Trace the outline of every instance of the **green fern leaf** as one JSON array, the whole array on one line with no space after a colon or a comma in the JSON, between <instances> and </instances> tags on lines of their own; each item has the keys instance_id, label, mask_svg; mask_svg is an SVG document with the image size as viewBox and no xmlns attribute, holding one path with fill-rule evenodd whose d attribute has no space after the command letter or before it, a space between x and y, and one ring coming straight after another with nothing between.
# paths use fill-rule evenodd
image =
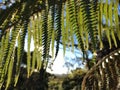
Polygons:
<instances>
[{"instance_id":1,"label":"green fern leaf","mask_svg":"<svg viewBox=\"0 0 120 90\"><path fill-rule=\"evenodd\" d=\"M57 33L56 40L57 44L56 42L56 48L55 59L57 57L59 49L59 45L61 37L61 23L62 9L62 0L61 0L59 1L58 2L58 3L56 7L57 11L56 12L56 16L55 20L56 26L56 31Z\"/></svg>"},{"instance_id":2,"label":"green fern leaf","mask_svg":"<svg viewBox=\"0 0 120 90\"><path fill-rule=\"evenodd\" d=\"M77 11L76 9L75 2L76 1L72 0L68 2L69 16L70 14L69 18L70 16L70 23L72 27L71 31L73 29L76 36L78 40L78 42L80 45L80 49L81 49L83 53L83 57L85 53L84 52L85 49L84 48L83 40L82 39L81 32L78 30L80 29L79 26L77 18L78 20L77 16L76 12L77 14L76 10Z\"/></svg>"}]
</instances>

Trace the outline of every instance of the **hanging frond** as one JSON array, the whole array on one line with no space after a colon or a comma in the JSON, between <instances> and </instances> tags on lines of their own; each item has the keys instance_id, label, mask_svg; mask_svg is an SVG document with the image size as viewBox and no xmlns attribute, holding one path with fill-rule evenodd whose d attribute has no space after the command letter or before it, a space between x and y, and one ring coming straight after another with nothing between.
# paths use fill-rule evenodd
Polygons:
<instances>
[{"instance_id":1,"label":"hanging frond","mask_svg":"<svg viewBox=\"0 0 120 90\"><path fill-rule=\"evenodd\" d=\"M18 37L18 42L17 55L16 69L15 85L15 87L18 80L20 72L20 68L22 60L24 50L25 38L26 34L29 21L29 19L25 19L25 21L23 23L23 28L22 26Z\"/></svg>"},{"instance_id":2,"label":"hanging frond","mask_svg":"<svg viewBox=\"0 0 120 90\"><path fill-rule=\"evenodd\" d=\"M97 52L96 51L97 35L98 35L97 32L97 16L98 18L97 14L98 10L97 9L95 11L95 8L97 8L98 3L96 2L98 1L94 2L94 0L93 1L87 0L81 0L81 9L82 11L81 12L83 16L83 22L85 26L85 28L88 32L89 35L91 39L92 44L93 52Z\"/></svg>"},{"instance_id":3,"label":"hanging frond","mask_svg":"<svg viewBox=\"0 0 120 90\"><path fill-rule=\"evenodd\" d=\"M14 56L12 55L15 49L13 48L15 48L15 44L19 34L20 28L20 24L17 25L17 27L16 25L12 31L12 35L11 42L8 44L10 44L8 52L8 56L7 54L6 58L1 58L3 59L2 62L4 63L2 68L2 72L3 72L0 76L1 77L0 80L2 82L4 82L5 76L7 75L8 71L9 64L11 60L11 56ZM11 78L10 76L9 78ZM12 65L13 65L13 64L12 63ZM12 66L11 65L11 67L12 67Z\"/></svg>"},{"instance_id":4,"label":"hanging frond","mask_svg":"<svg viewBox=\"0 0 120 90\"><path fill-rule=\"evenodd\" d=\"M54 39L55 32L54 34L55 30L54 28L55 20L55 0L50 0L48 1L49 5L49 9L48 20L48 24L49 38L49 43L50 45L50 40L52 45L51 46L52 56L53 59L54 55L54 45L55 37ZM51 40L51 39L52 39L53 40Z\"/></svg>"},{"instance_id":5,"label":"hanging frond","mask_svg":"<svg viewBox=\"0 0 120 90\"><path fill-rule=\"evenodd\" d=\"M83 53L84 56L84 52L85 48L84 50L83 38L81 37L82 33L79 31L80 27L78 23L77 12L77 10L76 5L74 0L70 0L68 3L69 16L70 22L71 27L72 26L71 30L73 30L76 35L76 36L78 40L78 42Z\"/></svg>"},{"instance_id":6,"label":"hanging frond","mask_svg":"<svg viewBox=\"0 0 120 90\"><path fill-rule=\"evenodd\" d=\"M59 49L59 45L61 37L61 23L62 9L62 0L61 0L59 1L58 2L56 8L56 16L55 20L56 28L56 34L57 32L56 41L57 43L56 48L55 59L57 57Z\"/></svg>"},{"instance_id":7,"label":"hanging frond","mask_svg":"<svg viewBox=\"0 0 120 90\"><path fill-rule=\"evenodd\" d=\"M7 58L7 56L9 48L9 33L8 31L4 37L2 37L2 39L0 47L1 54L0 57L0 63L1 61L0 66L0 88L1 88L3 83L5 83L3 81L4 77L3 64L3 60ZM4 45L5 45L5 46L4 47Z\"/></svg>"},{"instance_id":8,"label":"hanging frond","mask_svg":"<svg viewBox=\"0 0 120 90\"><path fill-rule=\"evenodd\" d=\"M105 32L107 38L109 42L109 47L112 48L112 44L111 41L113 40L116 47L117 47L116 38L116 33L119 39L120 37L120 36L118 36L120 32L119 27L119 16L118 11L119 3L118 5L119 1L118 0L114 1L114 0L109 1L107 0L105 2L102 0L100 2L99 9L100 7L100 15L103 15L98 17L101 18L101 21L99 21L99 25L101 25L101 28L97 29L101 31L102 37Z\"/></svg>"},{"instance_id":9,"label":"hanging frond","mask_svg":"<svg viewBox=\"0 0 120 90\"><path fill-rule=\"evenodd\" d=\"M30 71L31 63L31 55L30 51L31 41L32 31L31 33L30 27L31 27L29 23L28 28L28 34L27 43L28 41L27 46L27 77L31 76L30 75L30 73L31 69ZM31 22L30 21L30 23L31 23Z\"/></svg>"},{"instance_id":10,"label":"hanging frond","mask_svg":"<svg viewBox=\"0 0 120 90\"><path fill-rule=\"evenodd\" d=\"M12 76L13 71L12 73L13 69L14 59L15 48L14 47L14 51L11 58L12 58L9 64L9 65L8 69L9 67L7 77L7 81L6 85L5 90L7 90L9 86L11 84Z\"/></svg>"},{"instance_id":11,"label":"hanging frond","mask_svg":"<svg viewBox=\"0 0 120 90\"><path fill-rule=\"evenodd\" d=\"M48 27L47 19L48 21L47 12L48 14L47 9L46 9L42 11L42 37L43 51L43 59L47 59L48 55L48 46L47 48L48 44L47 45L48 38L48 31L47 33L48 29L47 25Z\"/></svg>"}]
</instances>

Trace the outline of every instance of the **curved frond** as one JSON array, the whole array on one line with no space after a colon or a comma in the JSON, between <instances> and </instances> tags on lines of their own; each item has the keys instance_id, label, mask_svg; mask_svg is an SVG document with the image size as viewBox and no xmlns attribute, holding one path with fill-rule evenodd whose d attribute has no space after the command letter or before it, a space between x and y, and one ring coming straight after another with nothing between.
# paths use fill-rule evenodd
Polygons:
<instances>
[{"instance_id":1,"label":"curved frond","mask_svg":"<svg viewBox=\"0 0 120 90\"><path fill-rule=\"evenodd\" d=\"M82 90L86 90L88 88L89 90L98 90L105 89L103 90L109 89L114 90L118 88L117 86L119 83L119 78L120 70L119 72L120 68L119 66L120 54L120 48L114 51L102 58L102 60L99 60L97 64L92 67L87 73L84 78L82 84ZM97 80L98 83L94 84ZM92 88L90 89L89 87L90 87ZM92 82L91 80L92 78ZM90 83L90 86L89 85Z\"/></svg>"}]
</instances>

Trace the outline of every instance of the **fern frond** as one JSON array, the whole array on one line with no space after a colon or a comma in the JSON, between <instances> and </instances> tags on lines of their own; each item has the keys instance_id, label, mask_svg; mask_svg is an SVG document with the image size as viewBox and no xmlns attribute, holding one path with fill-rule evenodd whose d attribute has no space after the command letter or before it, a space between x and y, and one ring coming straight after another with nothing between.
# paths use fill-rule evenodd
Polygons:
<instances>
[{"instance_id":1,"label":"fern frond","mask_svg":"<svg viewBox=\"0 0 120 90\"><path fill-rule=\"evenodd\" d=\"M8 68L7 81L6 85L5 90L7 90L11 82L12 78L13 68L14 64L14 60L15 48L14 49L9 65Z\"/></svg>"},{"instance_id":2,"label":"fern frond","mask_svg":"<svg viewBox=\"0 0 120 90\"><path fill-rule=\"evenodd\" d=\"M103 20L102 22L103 16L103 6L102 2L99 2L99 6L98 4L99 8L98 17L98 33L100 44L100 51L103 47L102 36L103 26L102 24Z\"/></svg>"},{"instance_id":3,"label":"fern frond","mask_svg":"<svg viewBox=\"0 0 120 90\"><path fill-rule=\"evenodd\" d=\"M48 50L47 46L48 36L48 31L47 33L48 28L47 25L48 27L47 19L48 21L47 12L48 11L44 10L42 12L42 37L43 51L43 59L46 59L48 57L48 53L47 50Z\"/></svg>"},{"instance_id":4,"label":"fern frond","mask_svg":"<svg viewBox=\"0 0 120 90\"><path fill-rule=\"evenodd\" d=\"M32 31L31 33L31 27L30 29L31 25L30 27L31 21L28 26L28 32L27 36L28 34L27 43L28 41L27 46L27 77L31 76L30 75L30 71L31 63L31 57L30 50L31 42L31 38L32 34L31 36Z\"/></svg>"},{"instance_id":5,"label":"fern frond","mask_svg":"<svg viewBox=\"0 0 120 90\"><path fill-rule=\"evenodd\" d=\"M105 66L106 74L107 78L106 76L107 84L106 86L108 90L109 89L111 88L113 84L112 83L113 81L111 72L109 68L109 64L106 60L105 62Z\"/></svg>"},{"instance_id":6,"label":"fern frond","mask_svg":"<svg viewBox=\"0 0 120 90\"><path fill-rule=\"evenodd\" d=\"M11 26L19 22L21 18L22 15L21 15L24 9L24 4L20 3L16 3L14 4L9 8L6 9L1 16L2 17L1 20L3 21L0 22L1 24L0 25L2 28L2 35L4 35L4 34L8 28L9 28L13 27ZM7 16L5 18L5 15L9 15ZM2 19L7 18L4 20ZM17 6L20 5L20 7ZM8 14L5 13L8 12ZM7 12L7 10L8 10L8 11ZM2 36L1 35L1 37L2 37Z\"/></svg>"},{"instance_id":7,"label":"fern frond","mask_svg":"<svg viewBox=\"0 0 120 90\"><path fill-rule=\"evenodd\" d=\"M32 69L32 73L36 67L37 58L37 54L39 53L37 53L39 45L38 44L38 37L37 39L38 35L38 25L37 16L35 14L33 24L33 33L34 31L33 35L34 45L33 57L32 61L33 59L32 63L33 61Z\"/></svg>"},{"instance_id":8,"label":"fern frond","mask_svg":"<svg viewBox=\"0 0 120 90\"><path fill-rule=\"evenodd\" d=\"M84 59L85 57L85 50L86 50L90 49L90 45L89 42L91 43L92 47L92 52L97 52L95 51L103 48L103 43L102 38L103 40L106 36L107 37L109 44L110 49L111 47L115 45L116 47L120 44L116 41L118 37L120 41L120 24L118 7L119 5L119 0L18 0L13 3L8 2L12 0L2 0L6 2L2 4L6 6L4 10L0 8L0 52L3 54L0 54L0 87L2 87L2 84L7 82L7 89L10 83L12 72L7 71L13 68L13 61L15 64L15 85L16 85L19 77L20 71L20 66L23 54L25 36L27 32L28 33L28 37L27 70L28 78L36 68L39 70L42 68L48 67L47 66L49 58L50 47L52 50L52 58L57 57L59 50L59 46L61 42L63 45L63 51L65 55L67 45L68 46L72 46L72 51L74 48L74 37L77 37L78 42L79 46L83 53ZM118 61L119 59L119 53L118 56L114 56L116 60L108 60L108 62L105 61L106 58L111 59L111 58L107 56L104 60L98 61L97 66L96 64L96 69L93 66L93 70L97 70L97 74L91 71L90 70L91 75L86 77L88 81L88 85L94 85L89 87L92 88L96 89L97 88L102 89L102 88L106 89L110 89L112 85L111 82L117 80L117 77L120 72L120 66ZM16 45L16 41L18 41L17 57L17 61L15 63L12 57L14 55ZM33 55L30 54L30 46L31 40L33 37L34 45L35 49L34 47ZM56 41L56 51L54 54L54 49L55 43ZM97 80L100 80L101 86L101 88L100 86L96 84L100 82ZM96 44L100 43L100 47ZM7 76L7 81L5 82L6 78ZM115 55L111 54L109 54L113 56ZM93 84L91 83L93 80ZM113 41L114 45L112 43ZM101 65L104 64L103 66ZM96 78L98 77L99 79Z\"/></svg>"},{"instance_id":9,"label":"fern frond","mask_svg":"<svg viewBox=\"0 0 120 90\"><path fill-rule=\"evenodd\" d=\"M32 61L31 63L32 63L31 67L31 71L30 74L32 74L36 67L35 68L36 62L36 53L37 52L33 51L32 58L31 57ZM29 61L29 63L30 63L30 62ZM28 77L29 77L29 76L28 75Z\"/></svg>"},{"instance_id":10,"label":"fern frond","mask_svg":"<svg viewBox=\"0 0 120 90\"><path fill-rule=\"evenodd\" d=\"M119 18L118 9L118 5L119 7L118 2L119 4L118 0L114 1L115 0L112 0L108 2L108 0L104 1L106 2L101 1L101 6L100 7L104 6L103 7L103 11L101 10L103 22L101 23L105 23L101 26L103 27L102 31L105 32L106 35L109 42L109 47L112 48L112 41L111 43L112 39L114 42L114 44L117 48L117 44L115 35L116 33L119 39L119 36L118 35L120 34L119 29L119 22L118 24L119 21L118 16Z\"/></svg>"},{"instance_id":11,"label":"fern frond","mask_svg":"<svg viewBox=\"0 0 120 90\"><path fill-rule=\"evenodd\" d=\"M113 81L111 82L115 83L111 86L116 87L118 82L118 77L116 76L118 76L116 71L115 62L114 60L116 59L113 59L109 58L109 67L111 74L111 76Z\"/></svg>"},{"instance_id":12,"label":"fern frond","mask_svg":"<svg viewBox=\"0 0 120 90\"><path fill-rule=\"evenodd\" d=\"M42 68L41 67L42 59L42 31L41 18L41 14L39 14L39 19L38 26L39 24L38 31L38 35L39 47L38 51L39 55L38 59L39 58L38 60L40 60L36 63L38 63L38 69ZM40 57L41 57L41 58L40 59Z\"/></svg>"},{"instance_id":13,"label":"fern frond","mask_svg":"<svg viewBox=\"0 0 120 90\"><path fill-rule=\"evenodd\" d=\"M76 6L74 5L76 5L74 0L72 0L68 2L68 8L69 12L70 24L72 27L71 31L73 29L76 36L78 40L79 46L80 44L80 49L81 49L83 53L83 58L85 53L84 54L85 47L84 49L83 39L81 35L83 34L80 32L80 28L78 22L77 13Z\"/></svg>"},{"instance_id":14,"label":"fern frond","mask_svg":"<svg viewBox=\"0 0 120 90\"><path fill-rule=\"evenodd\" d=\"M55 31L54 29L52 33L52 37L51 40L52 38L51 43L51 48L52 54L52 58L54 58L54 51L55 39Z\"/></svg>"},{"instance_id":15,"label":"fern frond","mask_svg":"<svg viewBox=\"0 0 120 90\"><path fill-rule=\"evenodd\" d=\"M27 56L28 56L27 61L27 66L28 72L27 70L28 76L26 77L29 77L31 75L35 68L39 69L36 67L39 67L41 65L38 65L37 61L38 63L38 57L37 57L39 53L37 53L39 50L39 46L40 48L39 43L39 38L41 38L37 36L41 33L38 32L39 27L38 29L38 20L36 19L39 19L35 17L35 19L31 18L31 22L29 23L28 32L28 47L27 51L28 49ZM31 42L33 39L34 45L32 48L34 48L33 54L31 56ZM39 58L41 58L40 56ZM40 60L39 62L41 62ZM37 63L37 66L36 65Z\"/></svg>"},{"instance_id":16,"label":"fern frond","mask_svg":"<svg viewBox=\"0 0 120 90\"><path fill-rule=\"evenodd\" d=\"M10 44L8 53L7 57L3 60L4 62L2 70L2 72L5 72L1 75L2 79L1 77L2 80L0 81L4 82L5 76L6 76L8 71L9 63L11 61L11 57L14 51L15 44L18 36L19 34L20 28L20 24L17 25L17 27L16 25L12 31L12 35L11 42L8 44Z\"/></svg>"},{"instance_id":17,"label":"fern frond","mask_svg":"<svg viewBox=\"0 0 120 90\"><path fill-rule=\"evenodd\" d=\"M48 36L49 38L48 38L49 40L48 41L49 41L48 45L50 45L51 42L52 59L54 57L54 42L55 42L55 39L54 39L55 9L56 7L55 7L55 2L56 2L55 0L49 0L48 2L50 3L48 3L49 4L49 10L48 10ZM50 47L50 46L49 47Z\"/></svg>"},{"instance_id":18,"label":"fern frond","mask_svg":"<svg viewBox=\"0 0 120 90\"><path fill-rule=\"evenodd\" d=\"M67 25L68 22L67 22L67 16L65 17L65 14L64 13L65 13L65 8L67 8L66 4L64 4L62 5L63 8L62 8L62 16L61 16L62 18L61 18L61 29L62 29L61 34L62 35L62 44L63 44L63 55L65 55L65 51L66 51L66 44L68 41L67 40L68 39L68 28L67 27L69 27ZM66 14L67 14L67 11L66 11ZM66 6L66 7L65 6ZM67 9L66 9L67 10ZM66 18L66 19L65 18ZM66 29L67 28L67 29Z\"/></svg>"},{"instance_id":19,"label":"fern frond","mask_svg":"<svg viewBox=\"0 0 120 90\"><path fill-rule=\"evenodd\" d=\"M22 25L18 38L18 42L17 55L16 69L16 73L15 82L14 86L16 86L20 72L20 67L22 60L24 49L25 38L26 34L29 21L30 20L26 20L22 23L25 25Z\"/></svg>"},{"instance_id":20,"label":"fern frond","mask_svg":"<svg viewBox=\"0 0 120 90\"><path fill-rule=\"evenodd\" d=\"M120 58L120 52L119 54L120 48L118 48L118 49L114 51L102 58L102 60L99 60L97 64L92 67L85 76L82 83L82 90L86 90L85 88L90 86L87 86L87 83L89 83L89 78L92 74L93 76L93 72L95 75L97 71L98 72L100 76L98 80L102 80L100 81L101 85L99 86L100 90L103 89L105 90L108 89L114 90L118 88L117 87L119 80L118 82L119 74L120 74L118 70L119 64L118 66L119 62L118 62ZM90 85L93 86L93 85L94 84ZM99 84L99 81L98 82Z\"/></svg>"},{"instance_id":21,"label":"fern frond","mask_svg":"<svg viewBox=\"0 0 120 90\"><path fill-rule=\"evenodd\" d=\"M92 43L93 52L96 52L96 48L97 38L98 33L97 35L97 27L96 29L97 25L97 16L98 18L97 13L98 10L94 11L96 10L94 10L96 6L97 8L98 3L98 1L97 1L94 3L93 1L85 0L81 0L81 6L83 18L84 22L83 20L85 27L85 28L88 32L91 39ZM95 4L96 2L97 4Z\"/></svg>"},{"instance_id":22,"label":"fern frond","mask_svg":"<svg viewBox=\"0 0 120 90\"><path fill-rule=\"evenodd\" d=\"M52 57L54 57L54 50L53 52L54 48L53 50L54 46L54 42L55 42L54 36L55 28L54 30L55 16L55 1L52 0L50 6L50 8L48 12L48 32L47 30L48 34L48 39L47 43L48 49L47 48L48 52L49 55L50 50L51 42L53 44L52 49L53 49L52 52ZM49 56L47 58L47 63L48 65L49 60L48 62L49 59ZM53 40L54 41L51 40L52 38ZM47 66L46 64L46 69L47 67ZM51 60L50 62L52 62Z\"/></svg>"},{"instance_id":23,"label":"fern frond","mask_svg":"<svg viewBox=\"0 0 120 90\"><path fill-rule=\"evenodd\" d=\"M56 34L57 32L56 40L57 44L56 42L56 48L55 59L57 57L59 49L59 45L61 37L61 23L62 9L62 0L61 0L59 1L58 2L58 3L56 7L56 16L55 20L56 26Z\"/></svg>"},{"instance_id":24,"label":"fern frond","mask_svg":"<svg viewBox=\"0 0 120 90\"><path fill-rule=\"evenodd\" d=\"M113 10L114 16L114 20L115 18L114 23L115 26L114 27L116 28L116 32L119 39L120 41L120 22L119 18L118 9L120 2L119 4L118 0L116 0L116 2L114 2L114 0L112 1L115 3L113 3L114 7L113 5L114 11Z\"/></svg>"},{"instance_id":25,"label":"fern frond","mask_svg":"<svg viewBox=\"0 0 120 90\"><path fill-rule=\"evenodd\" d=\"M0 63L1 61L0 66L0 83L1 83L0 87L1 89L2 85L4 82L3 83L4 77L4 73L3 69L4 63L5 61L3 60L6 60L9 49L9 31L6 33L7 34L2 37L2 41L0 43L1 44L0 49L1 53L0 58Z\"/></svg>"},{"instance_id":26,"label":"fern frond","mask_svg":"<svg viewBox=\"0 0 120 90\"><path fill-rule=\"evenodd\" d=\"M106 78L107 78L104 66L104 62L102 62L101 67L102 74L101 79L102 77L102 81L101 84L102 82L101 88L102 90L106 90L106 86L107 82Z\"/></svg>"}]
</instances>

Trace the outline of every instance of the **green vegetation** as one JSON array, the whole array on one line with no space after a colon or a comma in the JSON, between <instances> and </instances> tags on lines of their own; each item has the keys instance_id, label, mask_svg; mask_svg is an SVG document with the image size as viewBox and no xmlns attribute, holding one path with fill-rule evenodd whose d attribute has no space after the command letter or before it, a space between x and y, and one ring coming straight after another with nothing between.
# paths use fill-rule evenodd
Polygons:
<instances>
[{"instance_id":1,"label":"green vegetation","mask_svg":"<svg viewBox=\"0 0 120 90\"><path fill-rule=\"evenodd\" d=\"M85 76L86 70L77 68L76 70L72 71L72 73L67 76L63 81L62 86L63 86L63 90L73 90L71 89L75 90L73 89L78 90L80 90L83 78Z\"/></svg>"},{"instance_id":2,"label":"green vegetation","mask_svg":"<svg viewBox=\"0 0 120 90\"><path fill-rule=\"evenodd\" d=\"M115 90L120 88L119 84L120 82L120 62L119 64L120 56L120 0L2 0L0 3L0 89L7 90L11 88L19 86L19 89L32 90L47 90L49 86L53 89L62 89L91 90ZM59 78L55 78L55 82L47 77L50 75L46 73L46 68L48 67L48 63L51 62L51 66L59 53L59 46L61 43L63 46L63 52L65 55L67 47L72 47L73 52L75 47L81 51L83 56L81 60L86 63L86 66L89 70L81 74L82 71L76 71L71 75L66 78L68 79L63 80ZM22 71L21 66L23 62L28 66L25 70L25 74L21 75ZM26 57L24 58L25 39L27 39L27 50ZM92 52L94 58L90 59L88 58L88 50ZM32 53L30 51L32 39L34 42L34 49ZM22 77L25 83L23 84L21 83ZM76 45L74 38L78 39ZM37 75L33 70L37 70L38 71ZM52 51L52 56L50 56L50 51ZM18 48L16 50L16 44ZM20 85L24 87L20 87Z\"/></svg>"}]
</instances>

